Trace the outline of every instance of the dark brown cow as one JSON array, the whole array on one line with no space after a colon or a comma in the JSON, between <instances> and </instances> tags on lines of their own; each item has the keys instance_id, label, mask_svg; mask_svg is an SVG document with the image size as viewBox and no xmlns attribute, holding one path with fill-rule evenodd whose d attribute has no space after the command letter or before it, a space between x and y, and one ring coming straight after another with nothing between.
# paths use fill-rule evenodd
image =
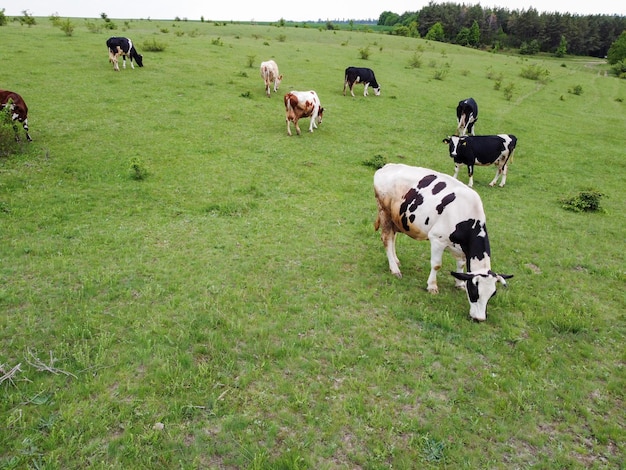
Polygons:
<instances>
[{"instance_id":1,"label":"dark brown cow","mask_svg":"<svg viewBox=\"0 0 626 470\"><path fill-rule=\"evenodd\" d=\"M28 141L33 141L29 134L28 121L27 117L28 113L28 108L22 97L17 93L6 90L0 90L0 109L9 108L11 113L11 117L13 121L13 126L16 132L16 140L19 140L19 132L15 121L21 122L25 131L26 135Z\"/></svg>"}]
</instances>

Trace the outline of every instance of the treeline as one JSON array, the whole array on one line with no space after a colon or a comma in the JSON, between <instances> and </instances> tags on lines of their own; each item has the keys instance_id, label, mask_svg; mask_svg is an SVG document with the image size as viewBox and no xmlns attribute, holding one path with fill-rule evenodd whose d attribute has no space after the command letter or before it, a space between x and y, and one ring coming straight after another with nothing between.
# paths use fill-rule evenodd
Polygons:
<instances>
[{"instance_id":1,"label":"treeline","mask_svg":"<svg viewBox=\"0 0 626 470\"><path fill-rule=\"evenodd\" d=\"M611 45L626 28L626 17L614 15L577 15L566 13L540 13L534 8L519 11L496 7L484 8L480 5L469 6L451 3L438 4L431 2L417 12L406 12L401 15L388 11L382 12L377 25L391 27L391 33L397 35L427 38L444 42L480 48L505 49L518 49L523 53L531 54L541 52L599 57L605 57Z\"/></svg>"}]
</instances>

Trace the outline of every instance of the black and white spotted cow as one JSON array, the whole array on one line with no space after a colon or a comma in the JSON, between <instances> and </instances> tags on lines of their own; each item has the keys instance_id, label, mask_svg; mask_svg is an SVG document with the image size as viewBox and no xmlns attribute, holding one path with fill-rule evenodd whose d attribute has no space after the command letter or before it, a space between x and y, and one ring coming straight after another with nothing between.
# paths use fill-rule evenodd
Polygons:
<instances>
[{"instance_id":1,"label":"black and white spotted cow","mask_svg":"<svg viewBox=\"0 0 626 470\"><path fill-rule=\"evenodd\" d=\"M471 97L459 102L456 110L457 116L457 135L463 136L469 133L475 136L474 130L474 126L478 116L478 107L476 101Z\"/></svg>"},{"instance_id":2,"label":"black and white spotted cow","mask_svg":"<svg viewBox=\"0 0 626 470\"><path fill-rule=\"evenodd\" d=\"M0 109L9 108L11 118L13 122L13 127L15 131L15 137L19 142L19 132L15 121L21 122L24 129L27 140L32 141L30 134L29 136L28 117L28 108L22 97L17 93L6 90L0 90Z\"/></svg>"},{"instance_id":3,"label":"black and white spotted cow","mask_svg":"<svg viewBox=\"0 0 626 470\"><path fill-rule=\"evenodd\" d=\"M380 95L380 86L376 80L374 73L371 69L367 68L352 67L352 66L345 69L343 94L345 97L346 91L346 87L349 87L352 96L354 97L353 87L357 83L364 83L364 96L368 96L368 86L372 87L376 96Z\"/></svg>"},{"instance_id":4,"label":"black and white spotted cow","mask_svg":"<svg viewBox=\"0 0 626 470\"><path fill-rule=\"evenodd\" d=\"M134 68L133 61L134 59L139 67L143 67L143 56L138 53L131 40L132 39L121 37L110 37L106 42L109 53L109 62L113 63L114 71L119 71L118 58L122 56L124 70L126 67L126 57L129 57L131 68Z\"/></svg>"},{"instance_id":5,"label":"black and white spotted cow","mask_svg":"<svg viewBox=\"0 0 626 470\"><path fill-rule=\"evenodd\" d=\"M469 317L479 321L485 321L488 300L496 293L496 284L499 282L506 286L506 280L512 275L499 275L491 270L490 248L485 215L480 197L476 192L452 177L429 169L409 166L402 164L387 164L374 174L374 187L378 208L375 230L381 229L381 238L385 248L391 273L400 278L401 274L395 248L395 241L398 231L418 240L431 240L431 268L427 286L428 291L434 294L438 293L437 273L442 266L443 251L448 250L456 260L456 271L451 272L458 288L465 288L470 305ZM463 273L463 264L467 269Z\"/></svg>"},{"instance_id":6,"label":"black and white spotted cow","mask_svg":"<svg viewBox=\"0 0 626 470\"><path fill-rule=\"evenodd\" d=\"M501 175L500 188L505 185L509 161L512 157L517 143L517 139L514 135L506 134L500 134L498 135L470 136L453 136L445 138L442 142L449 145L449 149L450 157L454 159L455 165L454 178L457 178L460 166L464 164L468 166L468 173L469 179L468 186L473 187L473 173L475 165L482 166L486 166L494 164L497 168L495 178L488 184L493 187Z\"/></svg>"}]
</instances>

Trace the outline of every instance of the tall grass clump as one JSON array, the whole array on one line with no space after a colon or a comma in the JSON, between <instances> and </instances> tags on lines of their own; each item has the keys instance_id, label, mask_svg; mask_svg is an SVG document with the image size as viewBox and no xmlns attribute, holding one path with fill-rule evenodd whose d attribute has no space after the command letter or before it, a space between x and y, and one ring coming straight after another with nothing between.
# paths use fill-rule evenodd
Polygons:
<instances>
[{"instance_id":1,"label":"tall grass clump","mask_svg":"<svg viewBox=\"0 0 626 470\"><path fill-rule=\"evenodd\" d=\"M166 48L166 44L160 41L157 41L157 39L153 37L153 38L144 41L142 45L143 50L150 52L163 52Z\"/></svg>"},{"instance_id":2,"label":"tall grass clump","mask_svg":"<svg viewBox=\"0 0 626 470\"><path fill-rule=\"evenodd\" d=\"M524 78L545 83L549 80L550 72L548 69L537 64L531 64L526 67L522 68L520 75Z\"/></svg>"}]
</instances>

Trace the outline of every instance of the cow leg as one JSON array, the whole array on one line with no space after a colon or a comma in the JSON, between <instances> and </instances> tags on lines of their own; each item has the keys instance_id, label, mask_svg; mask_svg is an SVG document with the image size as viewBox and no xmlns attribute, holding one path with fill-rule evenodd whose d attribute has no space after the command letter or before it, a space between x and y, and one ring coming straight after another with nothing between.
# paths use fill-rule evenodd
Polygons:
<instances>
[{"instance_id":1,"label":"cow leg","mask_svg":"<svg viewBox=\"0 0 626 470\"><path fill-rule=\"evenodd\" d=\"M290 129L290 125L291 121L287 118L286 120L287 124L287 132L290 137L292 134Z\"/></svg>"},{"instance_id":2,"label":"cow leg","mask_svg":"<svg viewBox=\"0 0 626 470\"><path fill-rule=\"evenodd\" d=\"M468 177L469 175L468 185L469 187L473 187L473 172L474 166L472 165L468 165Z\"/></svg>"},{"instance_id":3,"label":"cow leg","mask_svg":"<svg viewBox=\"0 0 626 470\"><path fill-rule=\"evenodd\" d=\"M499 186L502 187L505 185L508 168L508 166L506 163L501 170L502 178Z\"/></svg>"},{"instance_id":4,"label":"cow leg","mask_svg":"<svg viewBox=\"0 0 626 470\"><path fill-rule=\"evenodd\" d=\"M23 127L25 131L26 136L28 141L32 141L31 135L30 137L28 130L29 131L28 123L26 118L23 122Z\"/></svg>"},{"instance_id":5,"label":"cow leg","mask_svg":"<svg viewBox=\"0 0 626 470\"><path fill-rule=\"evenodd\" d=\"M489 184L489 186L493 187L496 183L501 174L502 171L500 166L497 166L496 171L495 177L494 178ZM503 178L503 182L505 179L506 178ZM502 187L502 184L501 185Z\"/></svg>"},{"instance_id":6,"label":"cow leg","mask_svg":"<svg viewBox=\"0 0 626 470\"><path fill-rule=\"evenodd\" d=\"M463 269L466 261L464 257L456 257L455 255L456 261L456 272L459 273L463 273L465 269ZM466 286L465 282L455 277L455 287L460 289L464 289L467 287Z\"/></svg>"},{"instance_id":7,"label":"cow leg","mask_svg":"<svg viewBox=\"0 0 626 470\"><path fill-rule=\"evenodd\" d=\"M296 128L297 135L301 135L301 131L299 127L298 120L299 119L294 119L294 123Z\"/></svg>"},{"instance_id":8,"label":"cow leg","mask_svg":"<svg viewBox=\"0 0 626 470\"><path fill-rule=\"evenodd\" d=\"M364 96L368 96L368 92L367 92L369 84L370 83L365 83L364 86Z\"/></svg>"},{"instance_id":9,"label":"cow leg","mask_svg":"<svg viewBox=\"0 0 626 470\"><path fill-rule=\"evenodd\" d=\"M453 176L456 179L458 179L458 175L461 164L457 163L455 163L455 170Z\"/></svg>"},{"instance_id":10,"label":"cow leg","mask_svg":"<svg viewBox=\"0 0 626 470\"><path fill-rule=\"evenodd\" d=\"M132 57L130 57L129 60L131 66L131 70L132 68L134 71L134 66Z\"/></svg>"},{"instance_id":11,"label":"cow leg","mask_svg":"<svg viewBox=\"0 0 626 470\"><path fill-rule=\"evenodd\" d=\"M443 253L445 249L445 244L441 243L437 238L433 237L434 238L430 238L431 246L431 270L428 278L427 285L427 291L433 294L438 294L437 275L438 271L442 268L442 261Z\"/></svg>"},{"instance_id":12,"label":"cow leg","mask_svg":"<svg viewBox=\"0 0 626 470\"><path fill-rule=\"evenodd\" d=\"M385 248L386 253L390 270L392 274L398 278L402 278L402 274L399 268L399 261L397 257L395 247L395 243L397 232L391 228L389 222L384 222L382 228L381 235L381 239Z\"/></svg>"},{"instance_id":13,"label":"cow leg","mask_svg":"<svg viewBox=\"0 0 626 470\"><path fill-rule=\"evenodd\" d=\"M353 90L354 84L357 82L353 82L350 86L350 91L353 98L355 96Z\"/></svg>"},{"instance_id":14,"label":"cow leg","mask_svg":"<svg viewBox=\"0 0 626 470\"><path fill-rule=\"evenodd\" d=\"M348 85L348 81L344 81L343 93L344 97L346 93L346 88Z\"/></svg>"}]
</instances>

